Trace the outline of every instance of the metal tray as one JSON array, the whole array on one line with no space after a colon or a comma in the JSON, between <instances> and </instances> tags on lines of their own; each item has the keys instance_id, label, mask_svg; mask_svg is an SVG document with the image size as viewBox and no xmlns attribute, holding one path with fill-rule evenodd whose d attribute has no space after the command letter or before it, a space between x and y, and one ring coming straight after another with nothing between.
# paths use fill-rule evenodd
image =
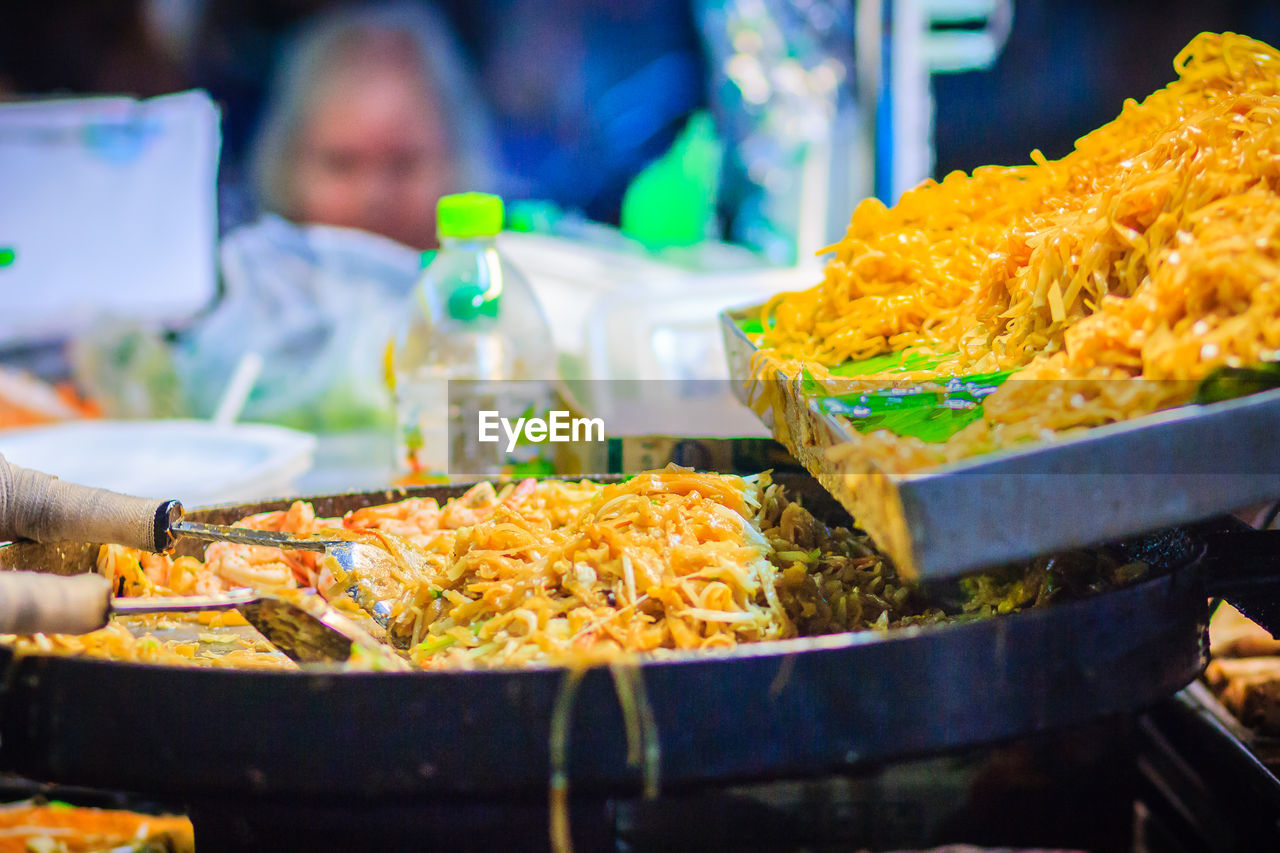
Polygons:
<instances>
[{"instance_id":1,"label":"metal tray","mask_svg":"<svg viewBox=\"0 0 1280 853\"><path fill-rule=\"evenodd\" d=\"M1015 561L1054 551L1081 547L1210 517L1280 496L1280 389L1210 405L1190 405L1095 429L1061 440L1043 441L905 475L887 473L870 461L833 465L826 451L856 437L847 421L823 412L794 382L777 376L781 405L761 416L776 438L831 492L894 561L904 576L927 580ZM764 386L751 380L750 362L757 349L737 321L759 311L759 306L720 314L730 373L740 400L749 406L758 400Z\"/></svg>"}]
</instances>

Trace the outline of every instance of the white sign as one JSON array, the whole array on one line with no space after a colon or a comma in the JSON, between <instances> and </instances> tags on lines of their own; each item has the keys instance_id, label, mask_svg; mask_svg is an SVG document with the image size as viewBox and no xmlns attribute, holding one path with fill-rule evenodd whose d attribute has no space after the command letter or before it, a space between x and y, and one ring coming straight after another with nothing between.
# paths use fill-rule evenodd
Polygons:
<instances>
[{"instance_id":1,"label":"white sign","mask_svg":"<svg viewBox=\"0 0 1280 853\"><path fill-rule=\"evenodd\" d=\"M11 262L0 267L0 346L51 341L82 332L103 314L159 323L183 320L210 302L215 292L216 180L220 144L219 113L204 92L189 92L140 101L128 98L97 98L0 104L0 250L12 250Z\"/></svg>"}]
</instances>

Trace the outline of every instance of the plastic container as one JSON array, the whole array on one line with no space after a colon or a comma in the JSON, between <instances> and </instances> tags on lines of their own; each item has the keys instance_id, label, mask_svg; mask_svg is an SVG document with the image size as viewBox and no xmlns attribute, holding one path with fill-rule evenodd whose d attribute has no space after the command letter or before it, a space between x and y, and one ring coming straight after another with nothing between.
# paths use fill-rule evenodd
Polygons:
<instances>
[{"instance_id":1,"label":"plastic container","mask_svg":"<svg viewBox=\"0 0 1280 853\"><path fill-rule=\"evenodd\" d=\"M390 352L388 376L397 403L396 466L401 476L444 475L474 477L545 472L536 449L526 444L510 450L506 441L479 442L479 413L489 410L514 421L532 411L540 414L551 407L556 368L555 348L548 323L528 281L497 250L494 239L503 226L503 202L498 196L467 192L440 199L437 216L441 250L426 258L422 274L398 320L400 325Z\"/></svg>"},{"instance_id":2,"label":"plastic container","mask_svg":"<svg viewBox=\"0 0 1280 853\"><path fill-rule=\"evenodd\" d=\"M718 317L721 311L764 301L777 292L808 288L822 280L823 268L817 260L796 267L773 267L738 247L706 242L689 248L708 262L694 269L648 252L623 246L578 235L574 237L506 231L499 238L499 247L527 274L550 319L558 347L561 375L586 415L603 417L609 437L661 434L706 437L751 437L769 434L757 418L734 398L733 387L747 377L729 375Z\"/></svg>"}]
</instances>

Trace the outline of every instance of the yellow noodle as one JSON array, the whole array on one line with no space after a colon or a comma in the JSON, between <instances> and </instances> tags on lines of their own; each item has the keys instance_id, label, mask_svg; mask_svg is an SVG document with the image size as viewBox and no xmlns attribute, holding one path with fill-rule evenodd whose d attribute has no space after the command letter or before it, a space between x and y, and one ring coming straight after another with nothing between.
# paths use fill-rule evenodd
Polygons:
<instances>
[{"instance_id":1,"label":"yellow noodle","mask_svg":"<svg viewBox=\"0 0 1280 853\"><path fill-rule=\"evenodd\" d=\"M388 548L401 563L384 587L392 602L390 630L412 641L409 658L424 669L561 664L580 666L620 660L637 651L653 654L872 627L887 618L895 624L943 618L916 598L896 600L890 616L876 594L893 569L871 553L864 536L824 526L767 477L743 478L670 466L611 484L526 481L497 490L485 482L441 506L434 500L413 499L357 510L342 518L317 518L310 504L296 501L288 510L251 516L238 523L255 528L355 539ZM320 562L268 548L211 545L203 561L104 545L97 566L119 593L138 596L169 595L178 590L217 593L255 575L275 589L313 585L349 611L356 606L341 592L348 585L328 576ZM293 666L264 644L231 652L135 635L118 620L101 631L81 637L0 638L30 653L81 654L182 665ZM137 631L159 627L156 617L140 617L129 624Z\"/></svg>"},{"instance_id":2,"label":"yellow noodle","mask_svg":"<svg viewBox=\"0 0 1280 853\"><path fill-rule=\"evenodd\" d=\"M1127 101L1116 119L1085 136L1059 161L1033 151L1031 165L981 168L921 184L890 209L872 198L858 205L820 284L808 291L779 294L765 305L757 375L813 369L909 348L946 358L937 369L870 379L914 380L1017 368L1020 372L987 400L983 417L941 446L883 435L862 440L860 450L904 470L1066 430L1099 425L1188 402L1197 382L1213 368L1280 359L1280 52L1261 42L1233 33L1197 35L1173 62L1179 78L1141 102Z\"/></svg>"}]
</instances>

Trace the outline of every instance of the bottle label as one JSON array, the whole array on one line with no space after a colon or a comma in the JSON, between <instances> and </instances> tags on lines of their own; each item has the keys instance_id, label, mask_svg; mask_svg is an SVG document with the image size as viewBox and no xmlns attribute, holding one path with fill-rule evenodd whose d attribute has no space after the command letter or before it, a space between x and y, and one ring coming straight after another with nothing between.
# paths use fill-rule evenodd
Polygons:
<instances>
[{"instance_id":1,"label":"bottle label","mask_svg":"<svg viewBox=\"0 0 1280 853\"><path fill-rule=\"evenodd\" d=\"M397 438L396 459L398 472L414 480L445 477L449 471L449 381L444 375L433 377L417 377L412 381L399 380L395 387L397 418Z\"/></svg>"},{"instance_id":2,"label":"bottle label","mask_svg":"<svg viewBox=\"0 0 1280 853\"><path fill-rule=\"evenodd\" d=\"M442 377L431 382L418 382L410 389L402 382L397 389L401 469L414 481L441 479L458 481L494 477L546 476L555 472L556 445L562 432L571 436L572 423L551 382L519 380L450 381ZM604 441L602 423L598 428L600 442Z\"/></svg>"},{"instance_id":3,"label":"bottle label","mask_svg":"<svg viewBox=\"0 0 1280 853\"><path fill-rule=\"evenodd\" d=\"M516 477L549 475L555 472L555 447L548 432L538 430L538 424L555 417L552 413L561 410L553 384L548 381L505 381L457 382L451 386L451 472L480 476L502 475Z\"/></svg>"}]
</instances>

